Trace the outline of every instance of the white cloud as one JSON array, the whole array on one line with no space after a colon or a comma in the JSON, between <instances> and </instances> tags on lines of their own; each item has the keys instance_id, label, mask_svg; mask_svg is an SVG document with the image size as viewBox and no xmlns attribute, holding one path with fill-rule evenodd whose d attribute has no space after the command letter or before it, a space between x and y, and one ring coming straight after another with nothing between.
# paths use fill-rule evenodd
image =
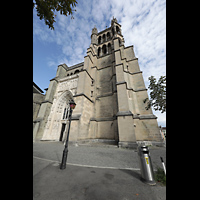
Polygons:
<instances>
[{"instance_id":1,"label":"white cloud","mask_svg":"<svg viewBox=\"0 0 200 200\"><path fill-rule=\"evenodd\" d=\"M154 111L154 113L158 118L157 117L158 125L159 126L165 127L166 125L166 113L162 113L158 111Z\"/></svg>"},{"instance_id":2,"label":"white cloud","mask_svg":"<svg viewBox=\"0 0 200 200\"><path fill-rule=\"evenodd\" d=\"M149 83L148 78L153 74L157 79L162 75L166 75L166 12L165 1L160 0L156 1L144 1L142 0L138 1L134 1L128 0L123 5L123 1L117 2L113 7L113 12L118 21L122 26L122 33L124 36L125 42L125 46L134 45L134 49L136 57L138 57L138 60L140 68L143 72L143 75L146 87L148 87ZM158 117L158 123L164 126L166 119L165 113L161 113L153 110L154 114ZM112 0L113 5L116 1Z\"/></svg>"}]
</instances>

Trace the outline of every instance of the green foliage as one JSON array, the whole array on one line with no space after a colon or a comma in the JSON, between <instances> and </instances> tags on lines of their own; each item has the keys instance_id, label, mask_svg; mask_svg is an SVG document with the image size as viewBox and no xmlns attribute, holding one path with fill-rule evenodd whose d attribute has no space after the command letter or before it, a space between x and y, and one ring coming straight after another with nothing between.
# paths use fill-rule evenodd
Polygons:
<instances>
[{"instance_id":1,"label":"green foliage","mask_svg":"<svg viewBox=\"0 0 200 200\"><path fill-rule=\"evenodd\" d=\"M71 9L75 7L76 7L77 1L75 0L35 0L35 3L33 3L33 8L36 8L37 12L37 16L39 16L40 20L44 19L46 25L48 25L50 29L54 29L53 23L56 22L55 19L56 15L53 13L56 11L60 11L60 14L63 15L68 16L66 15L71 15L74 13L72 12L77 10L73 10ZM73 17L74 16L70 17L73 18Z\"/></svg>"},{"instance_id":2,"label":"green foliage","mask_svg":"<svg viewBox=\"0 0 200 200\"><path fill-rule=\"evenodd\" d=\"M166 176L163 169L159 168L157 168L157 170L155 174L155 179L157 182L161 182L165 187L166 185Z\"/></svg>"},{"instance_id":3,"label":"green foliage","mask_svg":"<svg viewBox=\"0 0 200 200\"><path fill-rule=\"evenodd\" d=\"M150 84L148 88L151 90L150 95L150 99L147 103L147 106L145 108L148 110L152 105L156 111L157 110L161 111L161 113L166 112L166 76L161 76L156 84L156 78L153 76L152 76L148 78L150 80ZM147 97L145 100L144 98L144 104L148 99Z\"/></svg>"}]
</instances>

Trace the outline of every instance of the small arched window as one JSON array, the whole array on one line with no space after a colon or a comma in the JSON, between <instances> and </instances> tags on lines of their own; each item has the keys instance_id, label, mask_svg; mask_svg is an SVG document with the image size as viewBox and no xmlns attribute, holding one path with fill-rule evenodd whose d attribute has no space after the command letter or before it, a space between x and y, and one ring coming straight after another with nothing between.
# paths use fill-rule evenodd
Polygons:
<instances>
[{"instance_id":1,"label":"small arched window","mask_svg":"<svg viewBox=\"0 0 200 200\"><path fill-rule=\"evenodd\" d=\"M112 33L114 37L114 28L112 26Z\"/></svg>"},{"instance_id":2,"label":"small arched window","mask_svg":"<svg viewBox=\"0 0 200 200\"><path fill-rule=\"evenodd\" d=\"M79 70L76 70L74 73L74 74L79 73Z\"/></svg>"},{"instance_id":3,"label":"small arched window","mask_svg":"<svg viewBox=\"0 0 200 200\"><path fill-rule=\"evenodd\" d=\"M107 35L107 40L110 40L110 32L108 32Z\"/></svg>"},{"instance_id":4,"label":"small arched window","mask_svg":"<svg viewBox=\"0 0 200 200\"><path fill-rule=\"evenodd\" d=\"M106 42L106 37L104 33L103 36L103 42Z\"/></svg>"},{"instance_id":5,"label":"small arched window","mask_svg":"<svg viewBox=\"0 0 200 200\"><path fill-rule=\"evenodd\" d=\"M106 45L103 45L102 50L104 56L106 53Z\"/></svg>"},{"instance_id":6,"label":"small arched window","mask_svg":"<svg viewBox=\"0 0 200 200\"><path fill-rule=\"evenodd\" d=\"M112 44L108 43L108 53L111 53L111 45Z\"/></svg>"},{"instance_id":7,"label":"small arched window","mask_svg":"<svg viewBox=\"0 0 200 200\"><path fill-rule=\"evenodd\" d=\"M101 36L99 36L98 40L98 44L102 43L101 42Z\"/></svg>"},{"instance_id":8,"label":"small arched window","mask_svg":"<svg viewBox=\"0 0 200 200\"><path fill-rule=\"evenodd\" d=\"M120 34L120 30L118 26L116 26L116 30L118 34Z\"/></svg>"},{"instance_id":9,"label":"small arched window","mask_svg":"<svg viewBox=\"0 0 200 200\"><path fill-rule=\"evenodd\" d=\"M100 54L101 48L99 46L98 51L98 56L100 56Z\"/></svg>"}]
</instances>

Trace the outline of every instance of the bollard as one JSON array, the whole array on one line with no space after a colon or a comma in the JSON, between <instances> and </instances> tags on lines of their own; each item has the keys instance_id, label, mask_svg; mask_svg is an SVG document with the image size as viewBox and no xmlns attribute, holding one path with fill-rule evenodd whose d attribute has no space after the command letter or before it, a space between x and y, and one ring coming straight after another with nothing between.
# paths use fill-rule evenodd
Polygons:
<instances>
[{"instance_id":1,"label":"bollard","mask_svg":"<svg viewBox=\"0 0 200 200\"><path fill-rule=\"evenodd\" d=\"M166 170L164 162L162 157L160 157L163 167L165 175L166 175Z\"/></svg>"},{"instance_id":2,"label":"bollard","mask_svg":"<svg viewBox=\"0 0 200 200\"><path fill-rule=\"evenodd\" d=\"M143 183L144 182L150 185L156 185L156 183L154 179L154 175L153 168L151 160L149 151L148 147L144 145L140 145L139 147L138 145L138 156L140 167L141 175Z\"/></svg>"}]
</instances>

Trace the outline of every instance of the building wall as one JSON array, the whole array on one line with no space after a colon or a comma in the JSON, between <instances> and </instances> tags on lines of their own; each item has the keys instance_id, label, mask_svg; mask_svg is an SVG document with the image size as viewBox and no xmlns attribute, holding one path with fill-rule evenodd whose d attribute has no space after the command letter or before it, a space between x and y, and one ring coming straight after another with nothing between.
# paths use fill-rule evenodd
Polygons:
<instances>
[{"instance_id":1,"label":"building wall","mask_svg":"<svg viewBox=\"0 0 200 200\"><path fill-rule=\"evenodd\" d=\"M35 121L37 117L41 104L44 99L44 95L42 94L37 93L33 93L33 121Z\"/></svg>"},{"instance_id":2,"label":"building wall","mask_svg":"<svg viewBox=\"0 0 200 200\"><path fill-rule=\"evenodd\" d=\"M146 104L142 101L149 96L145 87L143 77L138 64L138 60L135 56L133 46L125 47L124 40L121 29L121 25L117 23L116 19L112 19L110 27L99 33L95 27L92 31L91 44L87 50L87 54L84 58L84 62L70 67L65 64L58 66L56 77L51 80L45 99L42 105L48 102L48 109L41 109L38 115L41 119L37 125L39 135L35 129L35 138L43 140L59 140L61 131L62 123L67 123L63 140L65 139L68 126L68 119L62 120L64 109L69 99L74 99L77 105L73 111L71 127L69 140L76 142L91 139L97 139L112 140L119 142L119 146L132 147L136 147L137 143L143 141L152 141L156 143L162 143L156 118L151 109L147 110L145 108Z\"/></svg>"}]
</instances>

